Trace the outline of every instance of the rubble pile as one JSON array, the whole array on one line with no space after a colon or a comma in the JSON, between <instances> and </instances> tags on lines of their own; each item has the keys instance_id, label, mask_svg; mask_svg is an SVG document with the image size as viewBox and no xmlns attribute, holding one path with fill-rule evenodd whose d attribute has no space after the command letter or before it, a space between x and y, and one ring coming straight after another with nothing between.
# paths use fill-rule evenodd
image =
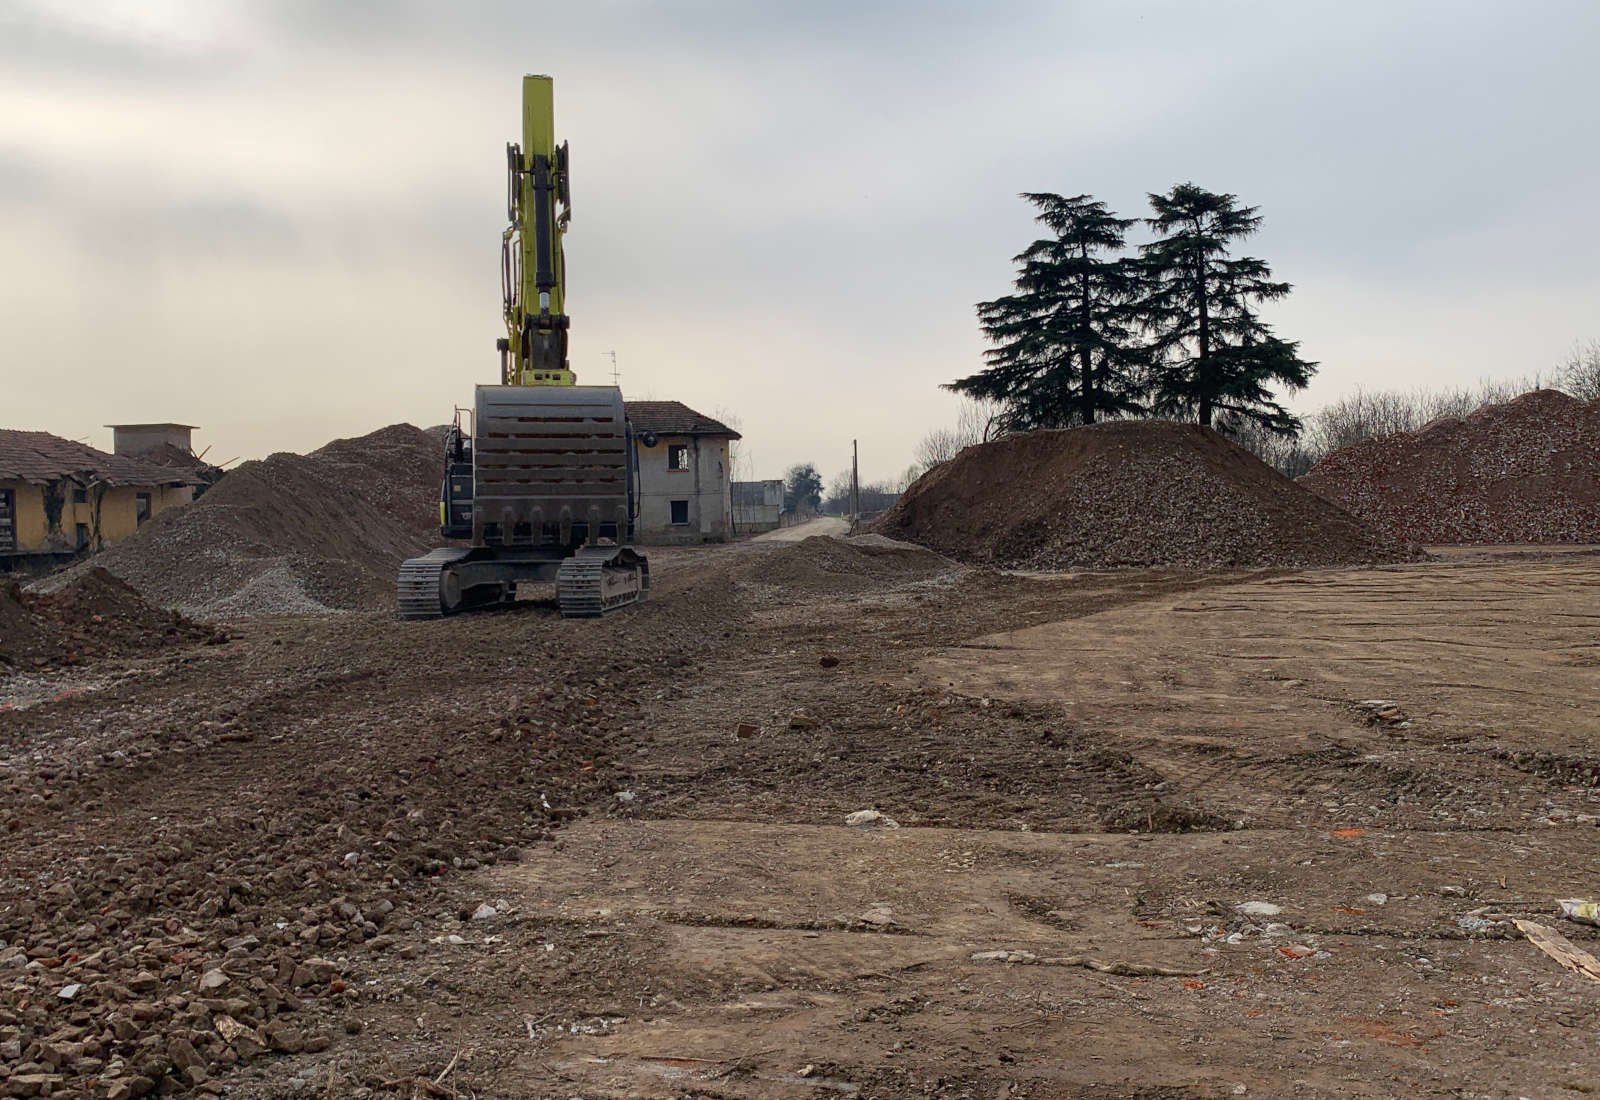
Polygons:
<instances>
[{"instance_id":1,"label":"rubble pile","mask_svg":"<svg viewBox=\"0 0 1600 1100\"><path fill-rule=\"evenodd\" d=\"M0 1094L114 1097L211 1093L284 1055L338 1048L389 1002L371 983L388 969L424 954L433 969L449 967L460 940L438 941L468 915L450 907L455 884L483 866L513 862L565 822L605 803L631 780L623 760L641 734L636 693L670 688L685 665L719 643L739 613L726 583L709 592L664 595L601 634L587 622L488 615L442 649L437 632L376 634L367 619L331 616L309 624L260 624L243 675L194 691L209 673L193 669L173 674L192 687L167 700L158 682L121 689L148 693L90 718L70 709L0 713ZM508 694L497 657L510 646L549 674Z\"/></svg>"},{"instance_id":2,"label":"rubble pile","mask_svg":"<svg viewBox=\"0 0 1600 1100\"><path fill-rule=\"evenodd\" d=\"M857 591L927 580L955 572L958 568L953 562L918 545L897 541L880 535L871 534L847 538L815 536L783 545L751 563L742 574L748 582L780 588L787 592L820 594Z\"/></svg>"},{"instance_id":3,"label":"rubble pile","mask_svg":"<svg viewBox=\"0 0 1600 1100\"><path fill-rule=\"evenodd\" d=\"M439 544L437 504L443 454L438 436L409 425L394 425L358 438L338 440L308 454L279 453L238 466L191 506L164 512L135 535L97 555L93 562L131 583L151 601L201 618L310 613L389 606L399 562Z\"/></svg>"},{"instance_id":4,"label":"rubble pile","mask_svg":"<svg viewBox=\"0 0 1600 1100\"><path fill-rule=\"evenodd\" d=\"M1475 543L1600 543L1600 400L1586 403L1555 390L1536 390L1503 404L1486 405L1465 418L1441 418L1413 432L1366 440L1328 455L1300 479L1300 483L1393 537L1428 544Z\"/></svg>"},{"instance_id":5,"label":"rubble pile","mask_svg":"<svg viewBox=\"0 0 1600 1100\"><path fill-rule=\"evenodd\" d=\"M213 633L178 614L151 606L131 587L102 568L90 567L54 592L46 594L26 592L14 585L0 589L0 669L71 665L113 656L137 656L174 645L210 639Z\"/></svg>"},{"instance_id":6,"label":"rubble pile","mask_svg":"<svg viewBox=\"0 0 1600 1100\"><path fill-rule=\"evenodd\" d=\"M876 524L878 532L914 542L958 560L1032 569L1306 567L1397 562L1422 556L1419 549L1372 529L1348 513L1288 479L1207 427L1164 421L1118 421L1072 429L1031 432L972 447L923 475Z\"/></svg>"}]
</instances>

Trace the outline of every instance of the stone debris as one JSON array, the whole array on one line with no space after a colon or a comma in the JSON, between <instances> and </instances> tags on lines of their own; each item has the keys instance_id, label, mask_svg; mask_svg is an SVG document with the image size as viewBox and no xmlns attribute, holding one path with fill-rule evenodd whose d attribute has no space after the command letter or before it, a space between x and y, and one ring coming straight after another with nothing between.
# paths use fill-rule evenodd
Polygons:
<instances>
[{"instance_id":1,"label":"stone debris","mask_svg":"<svg viewBox=\"0 0 1600 1100\"><path fill-rule=\"evenodd\" d=\"M898 822L874 809L865 809L846 815L845 822L846 826L865 828L883 828L894 829L899 828Z\"/></svg>"},{"instance_id":2,"label":"stone debris","mask_svg":"<svg viewBox=\"0 0 1600 1100\"><path fill-rule=\"evenodd\" d=\"M1367 440L1328 454L1298 482L1394 538L1426 544L1600 543L1600 399L1586 403L1555 390L1535 390L1506 403L1486 405L1463 419L1442 418L1411 432Z\"/></svg>"},{"instance_id":3,"label":"stone debris","mask_svg":"<svg viewBox=\"0 0 1600 1100\"><path fill-rule=\"evenodd\" d=\"M0 584L0 674L13 669L73 666L111 657L144 656L174 646L226 638L177 614L152 606L130 586L101 567L91 565L80 569L70 581L53 586L51 591L25 590L14 584Z\"/></svg>"},{"instance_id":4,"label":"stone debris","mask_svg":"<svg viewBox=\"0 0 1600 1100\"><path fill-rule=\"evenodd\" d=\"M971 447L920 477L876 524L878 532L910 540L961 561L1040 570L1178 567L1195 569L1366 564L1412 560L1423 552L1378 531L1282 475L1209 428L1166 421L1117 421L1064 430L1030 432Z\"/></svg>"},{"instance_id":5,"label":"stone debris","mask_svg":"<svg viewBox=\"0 0 1600 1100\"><path fill-rule=\"evenodd\" d=\"M398 563L439 544L437 503L443 460L442 435L400 423L357 438L337 440L309 454L280 453L237 466L192 505L162 513L133 536L95 555L91 562L130 583L150 601L207 620L283 614L326 614L334 610L392 608Z\"/></svg>"}]
</instances>

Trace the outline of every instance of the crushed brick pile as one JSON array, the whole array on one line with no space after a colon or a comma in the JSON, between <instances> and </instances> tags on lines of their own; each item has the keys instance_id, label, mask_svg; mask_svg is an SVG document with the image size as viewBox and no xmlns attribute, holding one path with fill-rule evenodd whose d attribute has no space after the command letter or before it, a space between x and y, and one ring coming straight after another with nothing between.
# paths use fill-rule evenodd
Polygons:
<instances>
[{"instance_id":1,"label":"crushed brick pile","mask_svg":"<svg viewBox=\"0 0 1600 1100\"><path fill-rule=\"evenodd\" d=\"M128 585L101 568L91 567L51 594L24 592L14 584L0 589L0 670L76 664L106 657L143 655L169 646L210 639L213 633L177 614L152 606Z\"/></svg>"},{"instance_id":2,"label":"crushed brick pile","mask_svg":"<svg viewBox=\"0 0 1600 1100\"><path fill-rule=\"evenodd\" d=\"M1377 531L1290 480L1207 427L1163 421L1119 421L1072 429L1030 432L969 448L919 478L875 525L879 532L923 545L957 560L1033 569L1297 567L1384 563L1415 559L1422 551Z\"/></svg>"},{"instance_id":3,"label":"crushed brick pile","mask_svg":"<svg viewBox=\"0 0 1600 1100\"><path fill-rule=\"evenodd\" d=\"M164 512L130 538L95 556L92 562L126 580L151 601L202 618L228 618L261 614L323 613L343 609L375 609L392 605L396 570L402 560L439 545L437 500L442 469L442 445L436 434L408 425L394 425L358 438L338 440L308 454L278 453L233 469L193 505Z\"/></svg>"},{"instance_id":4,"label":"crushed brick pile","mask_svg":"<svg viewBox=\"0 0 1600 1100\"><path fill-rule=\"evenodd\" d=\"M1600 400L1586 403L1555 390L1536 390L1502 404L1486 405L1465 418L1441 418L1413 432L1366 440L1330 454L1300 479L1300 483L1396 538L1429 544L1474 543L1600 543Z\"/></svg>"}]
</instances>

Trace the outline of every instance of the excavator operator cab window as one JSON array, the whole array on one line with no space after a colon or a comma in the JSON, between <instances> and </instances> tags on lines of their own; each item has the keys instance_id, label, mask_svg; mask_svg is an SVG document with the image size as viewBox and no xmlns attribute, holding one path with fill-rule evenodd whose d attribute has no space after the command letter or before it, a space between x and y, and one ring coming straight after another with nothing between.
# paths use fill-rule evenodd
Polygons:
<instances>
[{"instance_id":1,"label":"excavator operator cab window","mask_svg":"<svg viewBox=\"0 0 1600 1100\"><path fill-rule=\"evenodd\" d=\"M690 470L688 449L687 445L677 444L668 446L668 469L672 471L686 471Z\"/></svg>"}]
</instances>

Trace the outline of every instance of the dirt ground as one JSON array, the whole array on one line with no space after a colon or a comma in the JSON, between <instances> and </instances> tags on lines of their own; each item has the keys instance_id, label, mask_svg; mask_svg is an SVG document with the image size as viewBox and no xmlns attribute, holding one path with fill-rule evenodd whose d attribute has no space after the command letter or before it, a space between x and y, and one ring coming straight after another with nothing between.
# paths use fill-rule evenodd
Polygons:
<instances>
[{"instance_id":1,"label":"dirt ground","mask_svg":"<svg viewBox=\"0 0 1600 1100\"><path fill-rule=\"evenodd\" d=\"M228 643L0 681L0 1096L202 1091L245 1097L852 1097L1573 1096L1600 1090L1600 984L1562 970L1507 920L1531 917L1600 952L1600 930L1559 919L1555 898L1600 896L1600 554L1481 548L1379 569L1233 573L1129 572L1041 577L962 569L830 588L778 563L807 544L773 541L651 553L656 587L648 604L600 622L561 621L547 601L429 624L358 614L232 623ZM851 827L845 816L870 808L894 822Z\"/></svg>"}]
</instances>

